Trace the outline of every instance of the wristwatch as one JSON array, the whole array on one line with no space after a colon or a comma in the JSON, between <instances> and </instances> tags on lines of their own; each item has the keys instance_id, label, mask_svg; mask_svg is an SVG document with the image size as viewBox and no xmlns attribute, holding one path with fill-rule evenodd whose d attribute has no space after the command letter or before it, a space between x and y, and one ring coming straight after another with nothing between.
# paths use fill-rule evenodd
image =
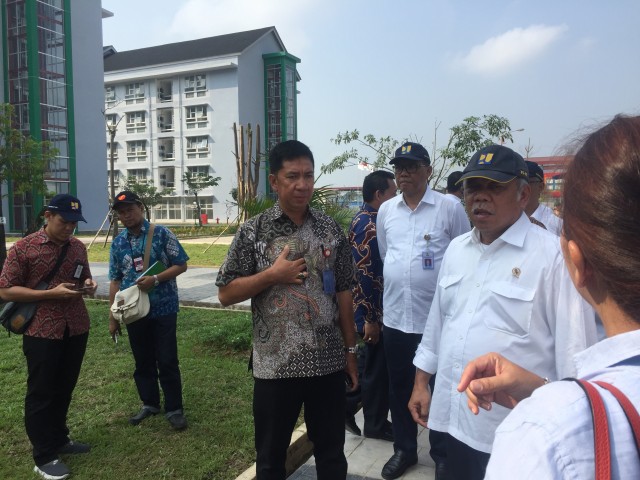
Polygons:
<instances>
[{"instance_id":1,"label":"wristwatch","mask_svg":"<svg viewBox=\"0 0 640 480\"><path fill-rule=\"evenodd\" d=\"M154 281L154 287L157 287L160 283L160 282L157 275L153 275Z\"/></svg>"},{"instance_id":2,"label":"wristwatch","mask_svg":"<svg viewBox=\"0 0 640 480\"><path fill-rule=\"evenodd\" d=\"M344 347L345 354L346 353L356 354L357 352L357 350L355 346L351 347Z\"/></svg>"}]
</instances>

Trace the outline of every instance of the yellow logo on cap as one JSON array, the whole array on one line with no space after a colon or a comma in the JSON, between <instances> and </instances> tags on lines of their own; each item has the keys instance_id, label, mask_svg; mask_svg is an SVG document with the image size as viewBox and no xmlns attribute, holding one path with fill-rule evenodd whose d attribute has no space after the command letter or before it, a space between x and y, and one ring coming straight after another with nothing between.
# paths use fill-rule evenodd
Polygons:
<instances>
[{"instance_id":1,"label":"yellow logo on cap","mask_svg":"<svg viewBox=\"0 0 640 480\"><path fill-rule=\"evenodd\" d=\"M489 153L487 154L483 154L481 155L479 160L478 161L478 165L482 165L491 164L494 153Z\"/></svg>"},{"instance_id":2,"label":"yellow logo on cap","mask_svg":"<svg viewBox=\"0 0 640 480\"><path fill-rule=\"evenodd\" d=\"M80 207L79 206L78 202L70 202L71 209L76 210Z\"/></svg>"},{"instance_id":3,"label":"yellow logo on cap","mask_svg":"<svg viewBox=\"0 0 640 480\"><path fill-rule=\"evenodd\" d=\"M402 151L401 149L402 154L409 153L410 153L412 146L410 145L405 145L407 146L402 146Z\"/></svg>"}]
</instances>

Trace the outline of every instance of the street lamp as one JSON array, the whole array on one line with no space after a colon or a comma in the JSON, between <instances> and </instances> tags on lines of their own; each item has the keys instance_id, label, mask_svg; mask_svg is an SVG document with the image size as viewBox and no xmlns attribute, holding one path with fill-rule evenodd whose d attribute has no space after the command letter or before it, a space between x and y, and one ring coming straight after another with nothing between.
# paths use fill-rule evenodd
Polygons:
<instances>
[{"instance_id":1,"label":"street lamp","mask_svg":"<svg viewBox=\"0 0 640 480\"><path fill-rule=\"evenodd\" d=\"M504 133L500 135L500 145L503 145L505 141L505 136L515 132L521 132L525 130L524 128L520 128L520 129L511 130Z\"/></svg>"}]
</instances>

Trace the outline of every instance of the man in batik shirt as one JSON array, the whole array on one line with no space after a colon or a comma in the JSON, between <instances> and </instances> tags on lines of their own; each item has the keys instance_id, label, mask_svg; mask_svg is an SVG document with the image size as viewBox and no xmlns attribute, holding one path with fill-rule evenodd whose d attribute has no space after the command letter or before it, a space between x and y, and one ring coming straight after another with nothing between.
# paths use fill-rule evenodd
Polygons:
<instances>
[{"instance_id":1,"label":"man in batik shirt","mask_svg":"<svg viewBox=\"0 0 640 480\"><path fill-rule=\"evenodd\" d=\"M309 207L314 181L314 157L307 146L292 139L276 145L269 155L270 174L269 179L272 190L278 194L278 204L247 221L238 231L216 281L220 303L227 306L252 298L253 334L254 415L257 474L259 480L284 479L287 450L302 404L309 436L313 443L318 480L338 480L346 478L347 464L344 454L345 364L349 382L357 386L357 379L351 286L354 274L353 260L347 239L338 224L325 214Z\"/></svg>"},{"instance_id":2,"label":"man in batik shirt","mask_svg":"<svg viewBox=\"0 0 640 480\"><path fill-rule=\"evenodd\" d=\"M363 197L364 203L361 209L352 220L349 236L352 252L356 265L356 282L353 289L354 315L356 330L365 343L364 352L364 367L360 377L362 403L364 418L364 433L365 437L394 441L391 425L387 419L389 411L388 377L386 359L384 351L382 326L383 318L382 300L383 294L383 263L379 252L376 234L376 225L377 211L382 203L396 195L396 186L393 173L383 170L378 170L366 176L363 183ZM348 415L345 424L348 430L350 425L353 429L354 418Z\"/></svg>"}]
</instances>

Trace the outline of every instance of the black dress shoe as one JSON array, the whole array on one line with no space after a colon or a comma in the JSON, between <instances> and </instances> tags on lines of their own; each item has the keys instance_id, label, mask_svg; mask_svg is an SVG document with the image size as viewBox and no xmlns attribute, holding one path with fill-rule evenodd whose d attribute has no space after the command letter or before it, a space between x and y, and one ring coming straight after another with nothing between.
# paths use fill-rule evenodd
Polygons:
<instances>
[{"instance_id":1,"label":"black dress shoe","mask_svg":"<svg viewBox=\"0 0 640 480\"><path fill-rule=\"evenodd\" d=\"M438 463L436 464L435 475L435 480L447 480L448 478L446 463Z\"/></svg>"},{"instance_id":2,"label":"black dress shoe","mask_svg":"<svg viewBox=\"0 0 640 480\"><path fill-rule=\"evenodd\" d=\"M384 466L382 470L382 477L386 480L392 480L398 478L404 474L407 469L417 463L417 455L398 450L394 454Z\"/></svg>"},{"instance_id":3,"label":"black dress shoe","mask_svg":"<svg viewBox=\"0 0 640 480\"><path fill-rule=\"evenodd\" d=\"M348 416L346 417L345 418L345 429L354 435L359 436L361 435L361 431L356 422L354 416Z\"/></svg>"},{"instance_id":4,"label":"black dress shoe","mask_svg":"<svg viewBox=\"0 0 640 480\"><path fill-rule=\"evenodd\" d=\"M129 423L134 426L139 425L142 421L150 416L156 415L160 411L158 408L147 406L143 406L141 410L135 415L129 419Z\"/></svg>"}]
</instances>

